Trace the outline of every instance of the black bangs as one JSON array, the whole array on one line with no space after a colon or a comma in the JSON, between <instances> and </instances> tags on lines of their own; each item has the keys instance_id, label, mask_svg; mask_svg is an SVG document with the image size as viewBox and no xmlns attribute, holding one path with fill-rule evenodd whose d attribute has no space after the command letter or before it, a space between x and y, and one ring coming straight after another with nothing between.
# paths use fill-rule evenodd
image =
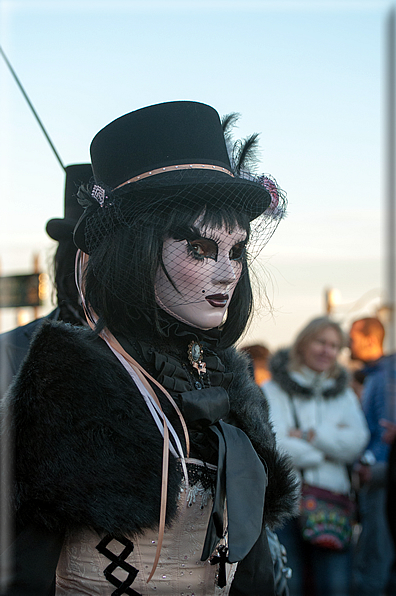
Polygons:
<instances>
[{"instance_id":1,"label":"black bangs","mask_svg":"<svg viewBox=\"0 0 396 596\"><path fill-rule=\"evenodd\" d=\"M191 208L184 210L182 208L169 214L169 218L166 225L163 229L164 237L179 239L185 238L186 230L202 231L208 228L224 229L229 233L233 232L235 228L239 227L247 232L247 240L249 239L250 227L250 222L249 218L246 214L238 212L232 209L218 209L211 207L202 207L197 206L197 209L192 212Z\"/></svg>"}]
</instances>

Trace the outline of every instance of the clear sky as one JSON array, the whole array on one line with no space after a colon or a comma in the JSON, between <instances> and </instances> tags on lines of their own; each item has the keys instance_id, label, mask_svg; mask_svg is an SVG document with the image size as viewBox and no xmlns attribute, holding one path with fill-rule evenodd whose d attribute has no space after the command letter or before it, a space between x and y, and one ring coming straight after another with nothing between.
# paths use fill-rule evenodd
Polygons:
<instances>
[{"instance_id":1,"label":"clear sky","mask_svg":"<svg viewBox=\"0 0 396 596\"><path fill-rule=\"evenodd\" d=\"M65 165L89 161L89 143L98 130L120 115L146 105L168 100L189 99L211 104L222 114L237 111L241 113L237 136L261 132L261 171L271 173L289 196L288 214L263 252L258 273L273 307L271 311L263 304L248 337L274 348L288 343L306 320L323 312L324 287L337 287L344 305L337 313L346 325L353 316L370 313L383 297L386 284L384 225L385 219L385 25L392 1L298 1L172 1L0 0L0 42L50 135ZM39 252L43 268L48 263L56 244L45 235L45 221L63 214L63 172L7 68L0 57L0 256L3 275L29 272L33 253ZM350 309L362 298L362 308Z\"/></svg>"}]
</instances>

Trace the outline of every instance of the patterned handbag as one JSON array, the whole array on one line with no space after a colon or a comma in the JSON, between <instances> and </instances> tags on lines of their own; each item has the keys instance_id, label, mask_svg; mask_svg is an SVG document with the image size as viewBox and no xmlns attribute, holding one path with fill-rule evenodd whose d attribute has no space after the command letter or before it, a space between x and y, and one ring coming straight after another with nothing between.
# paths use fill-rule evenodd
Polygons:
<instances>
[{"instance_id":1,"label":"patterned handbag","mask_svg":"<svg viewBox=\"0 0 396 596\"><path fill-rule=\"evenodd\" d=\"M355 517L355 502L346 495L341 494L310 485L303 484L300 506L299 522L303 539L314 545L325 549L337 551L342 551L349 547L352 536L353 525Z\"/></svg>"}]
</instances>

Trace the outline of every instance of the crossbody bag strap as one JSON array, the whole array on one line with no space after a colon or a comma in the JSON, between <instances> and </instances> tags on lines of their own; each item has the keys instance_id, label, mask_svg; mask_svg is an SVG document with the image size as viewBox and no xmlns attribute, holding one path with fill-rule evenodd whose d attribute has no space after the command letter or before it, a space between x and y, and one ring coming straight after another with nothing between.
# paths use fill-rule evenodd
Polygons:
<instances>
[{"instance_id":1,"label":"crossbody bag strap","mask_svg":"<svg viewBox=\"0 0 396 596\"><path fill-rule=\"evenodd\" d=\"M290 404L292 411L293 416L295 425L295 428L300 429L300 425L295 404L291 394L288 394Z\"/></svg>"},{"instance_id":2,"label":"crossbody bag strap","mask_svg":"<svg viewBox=\"0 0 396 596\"><path fill-rule=\"evenodd\" d=\"M295 428L300 429L300 425L295 404L291 394L288 394L290 404L294 420L295 426ZM302 468L300 470L301 477L303 482L304 482L304 472Z\"/></svg>"}]
</instances>

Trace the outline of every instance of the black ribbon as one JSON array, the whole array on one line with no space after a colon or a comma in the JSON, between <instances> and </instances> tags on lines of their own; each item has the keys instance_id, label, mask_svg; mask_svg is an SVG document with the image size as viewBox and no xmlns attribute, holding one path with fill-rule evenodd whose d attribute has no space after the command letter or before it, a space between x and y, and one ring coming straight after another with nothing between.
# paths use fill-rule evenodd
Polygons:
<instances>
[{"instance_id":1,"label":"black ribbon","mask_svg":"<svg viewBox=\"0 0 396 596\"><path fill-rule=\"evenodd\" d=\"M263 523L264 501L267 479L264 467L246 434L238 428L224 422L222 418L229 414L229 401L227 391L221 387L213 387L207 389L191 391L180 394L182 411L189 427L193 430L210 432L215 434L218 440L218 465L214 500L205 540L201 560L206 560L214 551L219 541L224 535L223 521L225 500L227 501L228 535L228 559L230 563L241 561L250 551L260 536Z\"/></svg>"}]
</instances>

